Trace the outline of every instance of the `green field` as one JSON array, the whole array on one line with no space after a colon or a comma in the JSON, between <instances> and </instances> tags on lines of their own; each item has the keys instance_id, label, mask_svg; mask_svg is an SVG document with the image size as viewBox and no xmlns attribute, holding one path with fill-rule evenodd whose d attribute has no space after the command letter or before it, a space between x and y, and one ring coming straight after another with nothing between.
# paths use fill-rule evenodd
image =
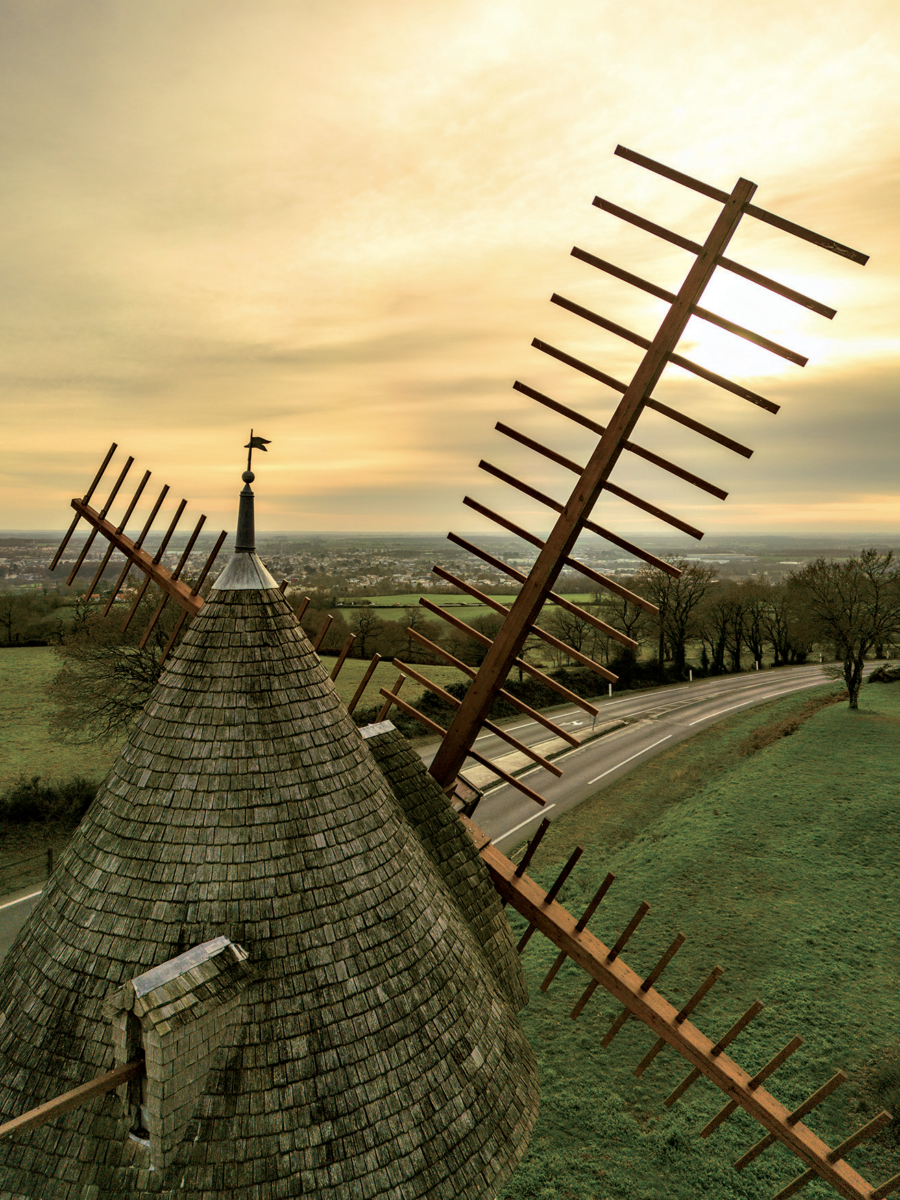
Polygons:
<instances>
[{"instance_id":1,"label":"green field","mask_svg":"<svg viewBox=\"0 0 900 1200\"><path fill-rule=\"evenodd\" d=\"M49 646L0 650L0 789L21 775L37 775L48 781L65 780L76 774L98 779L104 776L118 753L118 745L94 743L89 746L61 744L50 737L48 726L51 708L44 695L44 688L58 669L59 661Z\"/></svg>"},{"instance_id":2,"label":"green field","mask_svg":"<svg viewBox=\"0 0 900 1200\"><path fill-rule=\"evenodd\" d=\"M77 774L101 780L117 755L120 743L107 744L95 742L89 745L63 744L51 738L48 725L52 710L43 689L58 668L59 660L48 646L0 650L0 789L22 775L37 775L49 782L63 781ZM378 665L358 706L363 707L381 704L380 687L394 687L399 673L388 660ZM349 704L369 663L354 659L346 659L334 685L343 701ZM443 687L466 677L453 667L436 665L414 668ZM422 690L420 685L408 679L401 694L412 703ZM330 675L337 661L326 656L321 661Z\"/></svg>"},{"instance_id":3,"label":"green field","mask_svg":"<svg viewBox=\"0 0 900 1200\"><path fill-rule=\"evenodd\" d=\"M900 940L896 900L900 858L900 688L867 686L856 714L844 704L819 710L788 737L778 737L807 706L810 693L742 714L670 750L555 823L530 872L548 887L576 841L587 850L560 899L579 914L609 870L618 877L590 927L610 945L644 899L653 907L622 956L638 972L646 975L679 929L689 938L660 981L659 989L675 1003L683 1003L718 963L726 972L690 1019L715 1040L759 997L767 1007L728 1049L731 1056L752 1073L798 1033L806 1043L765 1085L790 1109L843 1068L851 1078L806 1120L832 1146L885 1106L900 1114ZM598 1045L620 1008L599 988L577 1023L568 1017L588 978L568 963L545 995L538 989L557 952L545 939L533 937L523 957L532 999L522 1018L541 1067L542 1112L526 1159L500 1196L509 1200L699 1200L764 1200L801 1172L802 1164L779 1146L767 1151L739 1174L730 1165L765 1132L741 1111L704 1142L695 1134L724 1103L719 1091L701 1079L670 1109L663 1101L688 1072L675 1052L665 1049L639 1080L631 1072L655 1040L643 1026L630 1021L606 1051ZM874 1184L900 1168L900 1134L891 1131L849 1155L850 1163ZM816 1180L802 1196L833 1197L836 1193ZM524 923L512 914L517 933Z\"/></svg>"}]
</instances>

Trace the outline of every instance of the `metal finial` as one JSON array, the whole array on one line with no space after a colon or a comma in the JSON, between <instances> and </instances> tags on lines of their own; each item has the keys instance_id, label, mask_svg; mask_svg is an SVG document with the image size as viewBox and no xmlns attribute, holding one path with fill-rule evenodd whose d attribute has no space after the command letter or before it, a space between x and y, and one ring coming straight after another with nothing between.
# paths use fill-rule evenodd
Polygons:
<instances>
[{"instance_id":1,"label":"metal finial","mask_svg":"<svg viewBox=\"0 0 900 1200\"><path fill-rule=\"evenodd\" d=\"M250 487L255 478L251 468L251 458L253 449L259 449L265 452L270 440L255 436L251 428L250 439L246 447L248 451L248 467L241 477L245 485L240 495L239 509L235 549L239 553L246 552L255 553L255 535L253 501L253 493Z\"/></svg>"}]
</instances>

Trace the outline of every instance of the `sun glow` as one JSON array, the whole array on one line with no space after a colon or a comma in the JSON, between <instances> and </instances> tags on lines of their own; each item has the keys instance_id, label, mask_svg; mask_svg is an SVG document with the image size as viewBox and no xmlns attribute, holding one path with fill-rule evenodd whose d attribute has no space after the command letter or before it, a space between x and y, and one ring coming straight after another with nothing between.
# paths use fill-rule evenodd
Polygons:
<instances>
[{"instance_id":1,"label":"sun glow","mask_svg":"<svg viewBox=\"0 0 900 1200\"><path fill-rule=\"evenodd\" d=\"M720 269L711 282L704 297L703 308L806 358L809 354L807 329L813 320L826 320L767 290ZM738 379L750 376L777 376L798 370L797 363L695 315L690 321L678 349L683 356L712 371L730 378Z\"/></svg>"}]
</instances>

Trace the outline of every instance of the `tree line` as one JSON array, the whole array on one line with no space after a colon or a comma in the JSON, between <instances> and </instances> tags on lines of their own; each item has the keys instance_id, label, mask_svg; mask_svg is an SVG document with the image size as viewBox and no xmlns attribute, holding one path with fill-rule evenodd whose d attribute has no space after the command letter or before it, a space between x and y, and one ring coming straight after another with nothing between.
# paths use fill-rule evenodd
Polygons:
<instances>
[{"instance_id":1,"label":"tree line","mask_svg":"<svg viewBox=\"0 0 900 1200\"><path fill-rule=\"evenodd\" d=\"M620 688L687 678L688 673L714 675L740 671L765 662L775 666L808 662L813 655L839 664L852 708L857 707L866 657L882 658L900 654L900 563L891 552L868 550L846 560L816 559L777 584L764 579L720 582L708 566L676 559L677 578L658 570L643 570L621 583L657 606L655 616L616 594L604 592L584 606L592 616L624 633L638 645L628 648L580 616L556 605L543 613L539 624L558 640L617 673ZM113 737L123 732L149 695L160 673L159 660L181 612L170 602L146 646L138 644L157 602L148 594L125 633L114 618L103 618L98 601L0 592L0 646L27 645L29 630L43 629L61 662L48 690L57 712L52 725L59 736ZM373 608L340 609L329 594L313 598L300 619L311 640L321 635L320 654L338 654L353 633L352 655L368 660L375 653L414 663L443 662L421 639L438 645L469 666L479 666L503 618L489 613L469 622L484 640L475 640L415 605L403 610L401 619L383 620ZM574 665L565 652L531 635L521 656L554 675L564 674L566 687L588 696L603 690L595 674ZM521 674L509 684L534 690ZM536 705L556 702L536 694L527 701Z\"/></svg>"},{"instance_id":2,"label":"tree line","mask_svg":"<svg viewBox=\"0 0 900 1200\"><path fill-rule=\"evenodd\" d=\"M702 675L732 674L770 659L772 667L808 662L813 654L828 662L838 661L852 707L857 707L865 659L895 656L900 650L900 563L891 552L868 549L844 561L819 558L775 584L765 578L741 581L719 581L710 567L682 560L672 560L682 571L677 578L658 570L644 570L622 583L632 591L651 601L659 610L655 616L610 593L595 596L588 610L637 641L637 649L626 648L577 616L558 608L546 621L546 627L571 646L610 667L626 687L638 678L683 679L689 670Z\"/></svg>"}]
</instances>

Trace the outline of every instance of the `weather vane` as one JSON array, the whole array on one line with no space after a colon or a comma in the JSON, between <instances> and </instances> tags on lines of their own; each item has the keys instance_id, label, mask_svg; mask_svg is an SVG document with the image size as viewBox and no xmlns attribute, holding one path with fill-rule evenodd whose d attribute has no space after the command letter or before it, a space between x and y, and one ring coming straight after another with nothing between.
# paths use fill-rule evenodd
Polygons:
<instances>
[{"instance_id":1,"label":"weather vane","mask_svg":"<svg viewBox=\"0 0 900 1200\"><path fill-rule=\"evenodd\" d=\"M251 463L252 453L253 449L258 449L266 453L267 444L271 444L271 440L263 438L259 436L255 436L251 427L250 439L248 443L244 448L248 448L248 455L247 472L251 477L247 482L252 482L252 470Z\"/></svg>"}]
</instances>

